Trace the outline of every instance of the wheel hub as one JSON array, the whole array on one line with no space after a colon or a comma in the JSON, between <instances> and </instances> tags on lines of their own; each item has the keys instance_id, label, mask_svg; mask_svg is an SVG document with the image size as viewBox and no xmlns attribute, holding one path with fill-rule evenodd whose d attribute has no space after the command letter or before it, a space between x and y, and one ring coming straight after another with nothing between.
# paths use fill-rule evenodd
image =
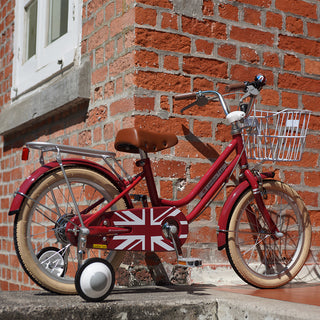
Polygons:
<instances>
[{"instance_id":1,"label":"wheel hub","mask_svg":"<svg viewBox=\"0 0 320 320\"><path fill-rule=\"evenodd\" d=\"M65 233L66 227L71 218L75 215L72 214L66 214L62 216L56 221L54 230L57 240L64 245L66 245L70 243Z\"/></svg>"}]
</instances>

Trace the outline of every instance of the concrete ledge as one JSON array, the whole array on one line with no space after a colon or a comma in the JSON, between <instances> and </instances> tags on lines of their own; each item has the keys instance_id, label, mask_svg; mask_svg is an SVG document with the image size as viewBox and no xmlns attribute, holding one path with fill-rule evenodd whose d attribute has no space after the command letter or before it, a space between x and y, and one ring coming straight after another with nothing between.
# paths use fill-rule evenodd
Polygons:
<instances>
[{"instance_id":1,"label":"concrete ledge","mask_svg":"<svg viewBox=\"0 0 320 320\"><path fill-rule=\"evenodd\" d=\"M200 285L188 286L152 287L144 287L124 289L115 289L103 303L88 303L78 296L59 296L42 291L28 292L0 292L0 320L17 320L21 319L36 320L44 319L48 320L55 319L103 319L140 320L144 319L163 320L192 320L199 319L203 320L214 319L224 320L239 319L269 320L274 319L282 320L287 319L295 320L302 319L318 319L320 307L299 304L222 291L218 287Z\"/></svg>"},{"instance_id":2,"label":"concrete ledge","mask_svg":"<svg viewBox=\"0 0 320 320\"><path fill-rule=\"evenodd\" d=\"M79 67L74 67L57 76L51 81L35 90L32 93L20 98L9 106L3 109L0 115L0 135L5 135L10 134L15 131L31 125L36 121L44 117L64 110L75 103L79 103L90 100L91 72L90 61L86 61Z\"/></svg>"}]
</instances>

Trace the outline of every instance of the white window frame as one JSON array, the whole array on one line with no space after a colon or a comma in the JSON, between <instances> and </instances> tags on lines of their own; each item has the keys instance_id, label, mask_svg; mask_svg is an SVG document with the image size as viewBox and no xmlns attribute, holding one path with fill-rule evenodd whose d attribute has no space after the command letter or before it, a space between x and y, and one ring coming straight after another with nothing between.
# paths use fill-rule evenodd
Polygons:
<instances>
[{"instance_id":1,"label":"white window frame","mask_svg":"<svg viewBox=\"0 0 320 320\"><path fill-rule=\"evenodd\" d=\"M80 47L81 43L82 11L82 1L76 0L69 0L68 17L68 31L58 39L47 45L48 39L49 9L50 0L38 0L37 23L37 35L36 54L26 61L26 49L25 40L26 36L25 13L25 9L32 0L20 0L16 1L15 14L15 35L14 48L13 71L13 84L11 92L11 97L13 100L41 85L47 79L49 79L63 69L73 64L79 65L81 51Z\"/></svg>"}]
</instances>

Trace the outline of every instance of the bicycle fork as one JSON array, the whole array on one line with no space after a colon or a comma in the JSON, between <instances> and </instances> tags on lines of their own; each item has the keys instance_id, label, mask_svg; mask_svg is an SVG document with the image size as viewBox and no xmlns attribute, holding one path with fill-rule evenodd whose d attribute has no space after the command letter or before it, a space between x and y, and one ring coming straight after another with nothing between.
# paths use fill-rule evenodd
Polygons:
<instances>
[{"instance_id":1,"label":"bicycle fork","mask_svg":"<svg viewBox=\"0 0 320 320\"><path fill-rule=\"evenodd\" d=\"M251 172L248 168L244 173L250 184L251 185L253 194L258 208L261 213L263 218L267 225L271 235L275 240L282 237L285 234L281 233L272 219L266 207L264 202L267 198L266 192L262 184L262 179L258 171ZM250 223L253 223L259 226L260 224L255 217L247 211L248 219Z\"/></svg>"}]
</instances>

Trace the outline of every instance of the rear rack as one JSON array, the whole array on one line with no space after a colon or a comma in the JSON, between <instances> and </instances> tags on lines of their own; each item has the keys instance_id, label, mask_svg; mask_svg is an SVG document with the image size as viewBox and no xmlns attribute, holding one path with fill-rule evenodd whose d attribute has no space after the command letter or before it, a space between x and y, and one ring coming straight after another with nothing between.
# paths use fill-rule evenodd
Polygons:
<instances>
[{"instance_id":1,"label":"rear rack","mask_svg":"<svg viewBox=\"0 0 320 320\"><path fill-rule=\"evenodd\" d=\"M115 157L116 154L112 152L81 147L77 147L57 144L46 142L27 142L26 145L27 148L40 150L41 152L39 161L42 166L44 163L43 157L43 153L48 152L57 152L57 159L60 158L60 154L63 153L77 155L86 157L97 158L103 159L104 161L115 175L121 180L123 180L123 178L113 167L108 160L112 160L120 169L124 174L126 178L131 182L132 178L125 170L120 163Z\"/></svg>"}]
</instances>

